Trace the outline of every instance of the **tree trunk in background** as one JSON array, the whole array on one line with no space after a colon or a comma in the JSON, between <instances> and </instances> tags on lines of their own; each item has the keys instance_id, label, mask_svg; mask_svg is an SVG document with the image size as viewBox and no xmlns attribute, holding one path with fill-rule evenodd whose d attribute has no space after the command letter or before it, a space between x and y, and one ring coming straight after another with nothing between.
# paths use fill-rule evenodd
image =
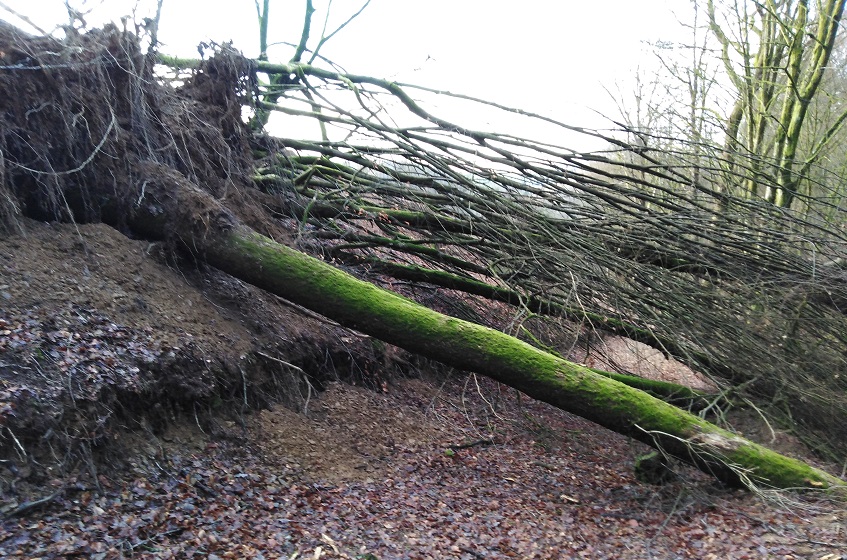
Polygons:
<instances>
[{"instance_id":1,"label":"tree trunk in background","mask_svg":"<svg viewBox=\"0 0 847 560\"><path fill-rule=\"evenodd\" d=\"M173 172L160 169L148 179L147 198L137 208L131 224L135 230L161 239L169 231L197 257L244 281L285 298L347 326L407 350L467 371L474 371L519 390L535 398L660 449L728 483L786 488L800 487L827 488L845 485L843 480L748 441L654 397L555 356L498 331L437 313L398 295L358 279L319 260L263 236L241 224L216 201Z\"/></svg>"},{"instance_id":2,"label":"tree trunk in background","mask_svg":"<svg viewBox=\"0 0 847 560\"><path fill-rule=\"evenodd\" d=\"M724 3L708 0L706 10L710 31L720 47L720 57L729 80L735 89L736 104L726 122L726 152L731 156L725 162L732 175L745 176L745 195L758 198L761 184L766 186L765 199L779 206L790 207L797 194L799 184L809 167L820 161L825 147L847 119L843 109L828 122L810 122L809 108L821 85L825 73L829 68L844 10L844 0L822 0L810 8L808 0L755 3L738 0ZM811 149L805 154L799 151L803 129L820 129L814 136ZM735 160L739 147L752 156L745 159L746 168L737 166ZM813 120L821 117L811 114Z\"/></svg>"}]
</instances>

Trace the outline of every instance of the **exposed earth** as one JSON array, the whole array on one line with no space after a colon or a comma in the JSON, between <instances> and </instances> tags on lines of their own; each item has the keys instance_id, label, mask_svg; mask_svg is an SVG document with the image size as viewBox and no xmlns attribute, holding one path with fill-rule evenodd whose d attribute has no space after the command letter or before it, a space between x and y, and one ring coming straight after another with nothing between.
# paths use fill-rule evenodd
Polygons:
<instances>
[{"instance_id":1,"label":"exposed earth","mask_svg":"<svg viewBox=\"0 0 847 560\"><path fill-rule=\"evenodd\" d=\"M0 513L0 556L27 558L578 558L842 558L847 552L847 530L843 506L821 497L801 499L787 492L765 499L720 486L704 475L679 466L676 479L659 486L642 483L634 477L633 462L647 448L574 416L520 396L510 388L419 360L334 324L201 265L181 261L158 245L129 239L105 225L58 225L27 221L26 234L0 240ZM806 453L795 440L751 425L747 434L793 455Z\"/></svg>"}]
</instances>

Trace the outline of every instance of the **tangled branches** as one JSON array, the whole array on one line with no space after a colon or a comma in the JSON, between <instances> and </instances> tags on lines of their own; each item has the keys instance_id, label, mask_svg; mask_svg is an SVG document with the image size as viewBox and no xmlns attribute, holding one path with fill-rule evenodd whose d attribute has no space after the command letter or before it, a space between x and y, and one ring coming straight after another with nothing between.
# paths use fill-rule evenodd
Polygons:
<instances>
[{"instance_id":1,"label":"tangled branches","mask_svg":"<svg viewBox=\"0 0 847 560\"><path fill-rule=\"evenodd\" d=\"M822 218L839 210L835 196L804 199L801 210L785 210L764 201L728 195L726 168L718 156L707 159L683 149L657 152L623 142L618 134L576 128L535 115L474 99L366 77L332 72L301 64L275 65L260 63L259 69L291 77L277 104L262 108L320 122L335 132L322 142L283 138L261 145L265 157L257 168L256 185L277 199L281 209L301 222L301 243L361 270L464 291L516 305L529 314L550 314L596 330L616 332L648 344L717 379L735 398L752 398L837 446L834 436L847 428L844 344L846 294L841 267L845 238L839 226ZM410 92L430 103L470 114L489 110L494 122L513 122L580 143L592 142L602 147L586 152L522 136L470 129L433 115Z\"/></svg>"}]
</instances>

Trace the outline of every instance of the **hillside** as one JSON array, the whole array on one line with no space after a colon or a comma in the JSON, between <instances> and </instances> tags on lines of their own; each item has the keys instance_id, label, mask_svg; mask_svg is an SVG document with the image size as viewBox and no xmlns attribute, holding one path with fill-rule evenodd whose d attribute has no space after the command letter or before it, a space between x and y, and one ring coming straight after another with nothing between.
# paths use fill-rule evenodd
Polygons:
<instances>
[{"instance_id":1,"label":"hillside","mask_svg":"<svg viewBox=\"0 0 847 560\"><path fill-rule=\"evenodd\" d=\"M61 225L26 221L24 234L0 239L0 395L3 431L1 555L5 557L173 558L179 557L298 558L535 558L839 558L847 538L842 511L828 501L795 501L787 494L776 503L720 487L697 472L679 467L680 478L661 487L640 483L633 474L633 462L644 447L557 409L532 401L490 381L421 362L302 311L205 266L178 260L157 244L131 240L105 225ZM798 453L801 449L784 437L782 451ZM301 382L306 371L314 390Z\"/></svg>"}]
</instances>

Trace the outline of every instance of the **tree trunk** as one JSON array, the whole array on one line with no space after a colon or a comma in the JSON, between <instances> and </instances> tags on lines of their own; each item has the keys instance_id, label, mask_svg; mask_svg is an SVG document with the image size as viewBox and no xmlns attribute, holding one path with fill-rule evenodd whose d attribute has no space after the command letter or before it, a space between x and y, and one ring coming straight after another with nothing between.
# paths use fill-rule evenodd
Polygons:
<instances>
[{"instance_id":1,"label":"tree trunk","mask_svg":"<svg viewBox=\"0 0 847 560\"><path fill-rule=\"evenodd\" d=\"M845 485L840 479L746 440L638 390L540 350L498 331L437 313L396 294L367 283L310 256L276 242L239 223L224 207L174 172L158 166L147 182L147 198L137 208L131 224L135 230L162 238L168 230L195 255L227 273L383 341L464 370L477 372L543 401L657 448L729 483L752 486L829 488Z\"/></svg>"}]
</instances>

